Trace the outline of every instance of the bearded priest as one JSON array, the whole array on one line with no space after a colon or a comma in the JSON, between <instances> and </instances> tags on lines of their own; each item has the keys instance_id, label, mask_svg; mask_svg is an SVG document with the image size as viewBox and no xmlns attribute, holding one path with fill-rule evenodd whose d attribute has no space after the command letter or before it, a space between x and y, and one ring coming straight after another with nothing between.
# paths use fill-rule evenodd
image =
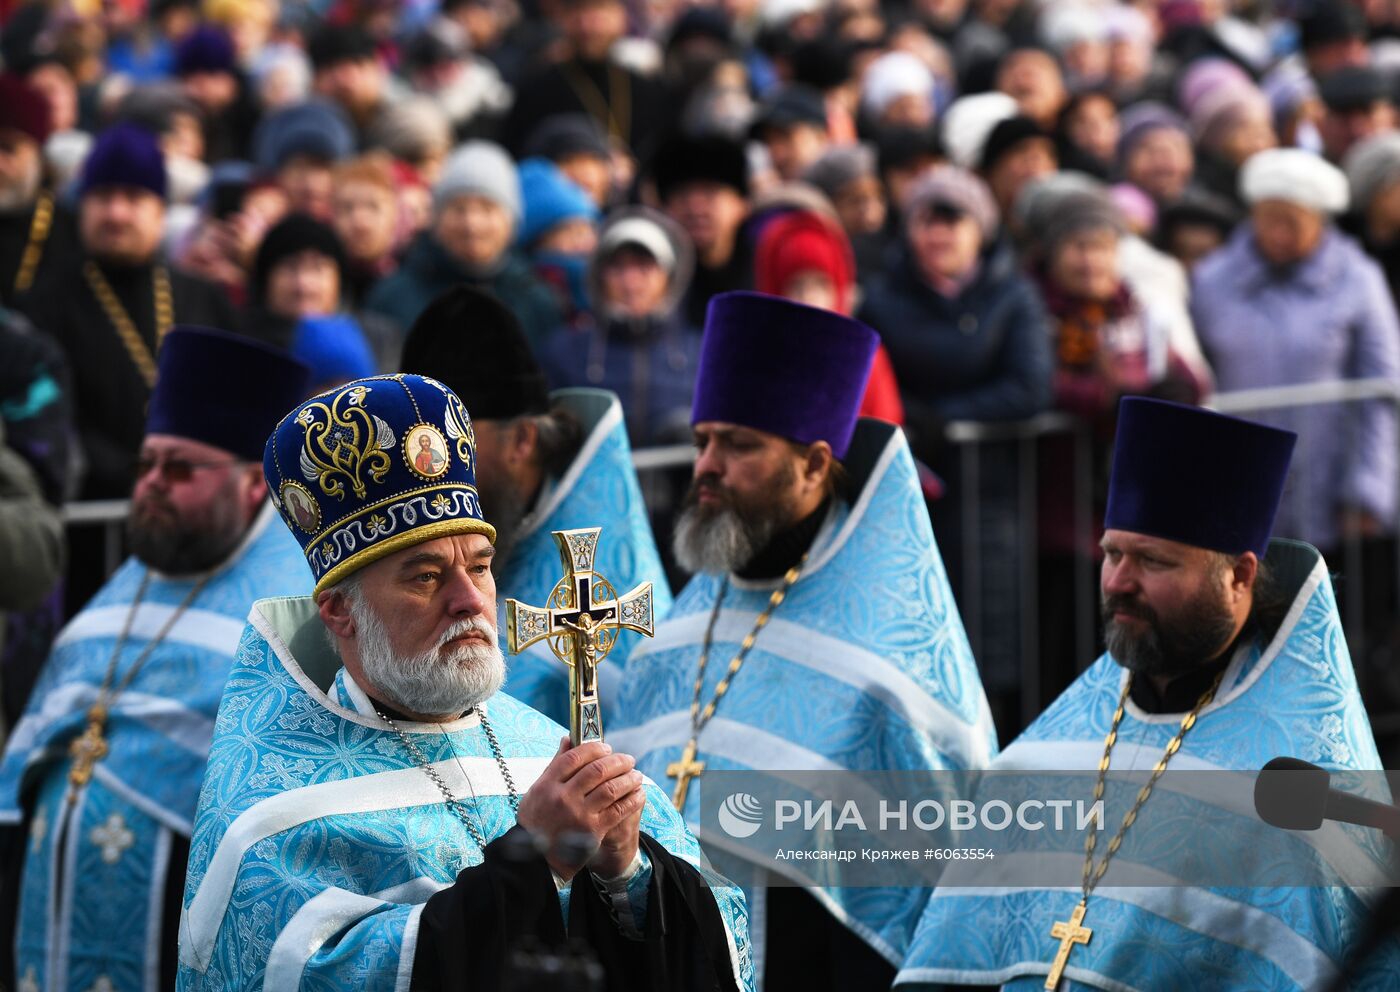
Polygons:
<instances>
[{"instance_id":1,"label":"bearded priest","mask_svg":"<svg viewBox=\"0 0 1400 992\"><path fill-rule=\"evenodd\" d=\"M1281 860L1268 843L1244 845L1255 810L1222 790L1174 821L1173 786L1148 784L1159 769L1209 773L1219 782L1258 769L1275 756L1295 756L1335 772L1380 771L1381 765L1348 652L1326 563L1314 547L1271 535L1297 437L1291 431L1141 396L1121 401L1102 543L1101 602L1107 649L991 766L996 772L1095 772L1099 796L1110 773L1140 772L1143 790L1109 803L1101 830L1085 846L1081 884L1052 886L1021 881L1044 852L1004 854L996 861L1005 885L942 885L931 898L897 982L898 989L940 990L947 986L997 986L1007 991L1167 989L1189 992L1329 989L1364 929L1370 893L1360 886L1298 884L1296 866L1336 859L1343 880L1384 862L1383 844L1371 832L1302 832L1299 838L1328 838L1322 861ZM1197 884L1207 873L1176 875L1184 884L1137 884L1145 868L1170 881L1176 844L1206 866L1217 855L1247 872L1212 886ZM1400 946L1392 941L1344 986L1350 990L1395 989L1400 978ZM1356 777L1351 786L1387 800L1377 776ZM1241 777L1237 794L1250 795L1249 777Z\"/></svg>"},{"instance_id":2,"label":"bearded priest","mask_svg":"<svg viewBox=\"0 0 1400 992\"><path fill-rule=\"evenodd\" d=\"M698 826L707 774L729 771L955 771L985 767L996 751L996 740L980 679L952 597L904 435L887 423L857 418L878 339L874 331L849 317L763 294L736 292L716 296L708 309L691 423L697 454L692 485L676 526L675 547L680 564L695 572L653 640L640 645L628 659L613 740L635 752L644 771L667 782L688 823ZM795 867L786 885L754 883L752 907L754 952L768 989L888 989L929 894L918 887L803 886L807 878ZM773 862L746 849L730 851L769 871ZM725 837L701 837L721 848Z\"/></svg>"},{"instance_id":3,"label":"bearded priest","mask_svg":"<svg viewBox=\"0 0 1400 992\"><path fill-rule=\"evenodd\" d=\"M284 417L266 446L264 468L269 490L304 550L316 582L313 596L255 603L221 707L191 850L180 944L180 989L317 989L374 990L536 987L539 952L572 942L576 975L612 990L749 990L751 985L745 905L739 892L699 865L699 849L663 793L636 769L634 759L598 741L571 748L562 726L498 691L506 674L496 635L496 594L491 569L495 530L480 513L472 425L459 398L436 380L405 374L355 381L306 401Z\"/></svg>"}]
</instances>

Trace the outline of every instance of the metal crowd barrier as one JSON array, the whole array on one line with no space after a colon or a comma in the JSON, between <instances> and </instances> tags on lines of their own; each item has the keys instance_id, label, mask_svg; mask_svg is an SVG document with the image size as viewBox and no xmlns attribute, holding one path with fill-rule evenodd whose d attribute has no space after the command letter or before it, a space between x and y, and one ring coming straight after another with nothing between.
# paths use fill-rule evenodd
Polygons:
<instances>
[{"instance_id":1,"label":"metal crowd barrier","mask_svg":"<svg viewBox=\"0 0 1400 992\"><path fill-rule=\"evenodd\" d=\"M986 522L983 459L990 445L1012 446L1016 471L1012 484L1016 517L1017 649L1023 722L1029 722L1040 711L1043 673L1039 619L1039 534L1037 500L1040 487L1038 448L1046 438L1065 437L1073 454L1065 479L1058 471L1054 484L1071 486L1075 548L1090 548L1093 538L1092 455L1088 428L1075 417L1052 411L1021 422L952 422L945 431L961 475L957 514L958 548L944 551L961 563L955 581L960 591L960 610L975 657L983 661L988 635L988 593L984 581L989 564L981 553L981 533ZM1400 410L1400 384L1383 379L1308 384L1216 394L1206 405L1213 409L1243 415L1305 409L1325 404L1383 401ZM1349 593L1344 598L1344 627L1360 680L1366 679L1368 647L1362 612L1365 589L1360 541L1354 538L1345 542L1340 573ZM1097 654L1095 627L1097 592L1094 560L1082 554L1075 559L1073 625L1076 657L1081 668ZM105 566L109 575L121 562L126 500L71 503L62 511L68 527L104 527ZM639 475L690 465L695 456L691 445L674 445L634 451L633 459ZM1376 733L1400 734L1400 713L1374 713ZM1400 598L1400 554L1396 554L1395 591Z\"/></svg>"},{"instance_id":2,"label":"metal crowd barrier","mask_svg":"<svg viewBox=\"0 0 1400 992\"><path fill-rule=\"evenodd\" d=\"M1068 474L1073 510L1073 541L1075 548L1087 548L1093 539L1092 458L1088 428L1077 416L1059 412L1047 412L1027 420L1007 422L952 422L946 427L947 440L957 448L957 463L961 474L956 536L961 548L943 547L945 557L955 556L961 563L961 575L955 579L960 596L959 608L974 657L986 668L988 590L984 586L985 563L980 540L983 516L983 453L988 445L1014 445L1017 547L1014 555L1017 580L1018 639L1013 662L1020 668L1021 724L1026 725L1039 714L1043 685L1042 647L1040 635L1039 456L1041 441L1062 435L1068 439L1072 454ZM1095 600L1084 593L1074 596L1073 619L1075 655L1082 667L1095 657ZM1093 561L1085 555L1075 555L1073 582L1078 593L1094 587ZM946 546L948 533L941 535Z\"/></svg>"},{"instance_id":3,"label":"metal crowd barrier","mask_svg":"<svg viewBox=\"0 0 1400 992\"><path fill-rule=\"evenodd\" d=\"M1304 411L1321 405L1383 402L1392 407L1400 419L1400 384L1383 378L1302 384L1237 391L1216 395L1209 404L1213 409L1246 417L1283 411ZM1384 644L1374 659L1364 614L1367 590L1361 537L1355 533L1343 535L1340 563L1330 562L1339 587L1344 631L1356 672L1359 686L1364 690L1376 670L1398 659L1386 657ZM1374 734L1379 738L1400 735L1400 712L1385 712L1372 707L1369 713ZM1400 623L1400 546L1393 550L1392 600L1389 604L1391 624ZM1385 521L1388 537L1395 538L1400 534L1400 519Z\"/></svg>"}]
</instances>

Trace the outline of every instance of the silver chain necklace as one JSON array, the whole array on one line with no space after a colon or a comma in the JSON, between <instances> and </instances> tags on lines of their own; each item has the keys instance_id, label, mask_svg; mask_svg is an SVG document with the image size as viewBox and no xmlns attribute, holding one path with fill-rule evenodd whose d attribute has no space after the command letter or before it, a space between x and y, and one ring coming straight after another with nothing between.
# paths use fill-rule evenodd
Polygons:
<instances>
[{"instance_id":1,"label":"silver chain necklace","mask_svg":"<svg viewBox=\"0 0 1400 992\"><path fill-rule=\"evenodd\" d=\"M442 795L445 803L463 824L483 852L488 843L478 824L473 821L461 800L454 796L441 776L427 759L421 750L400 727L376 706L375 713L396 735L421 769L434 784ZM479 717L491 750L508 790L508 797L513 811L518 813L519 795L495 733L483 709ZM453 748L453 754L461 768L461 761ZM466 778L465 768L461 769Z\"/></svg>"}]
</instances>

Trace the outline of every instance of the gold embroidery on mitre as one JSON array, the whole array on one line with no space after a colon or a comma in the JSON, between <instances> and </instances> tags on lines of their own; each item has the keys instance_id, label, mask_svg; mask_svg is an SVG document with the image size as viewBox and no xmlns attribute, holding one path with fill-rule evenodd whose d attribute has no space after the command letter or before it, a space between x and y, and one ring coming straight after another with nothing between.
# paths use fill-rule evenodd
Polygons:
<instances>
[{"instance_id":1,"label":"gold embroidery on mitre","mask_svg":"<svg viewBox=\"0 0 1400 992\"><path fill-rule=\"evenodd\" d=\"M447 434L455 443L458 456L467 470L474 472L474 455L475 443L474 428L467 412L458 396L444 389L447 394L447 402L444 417Z\"/></svg>"},{"instance_id":2,"label":"gold embroidery on mitre","mask_svg":"<svg viewBox=\"0 0 1400 992\"><path fill-rule=\"evenodd\" d=\"M413 474L426 481L433 481L443 476L448 470L449 464L448 445L441 432L431 424L417 423L404 433L403 454L406 465Z\"/></svg>"},{"instance_id":3,"label":"gold embroidery on mitre","mask_svg":"<svg viewBox=\"0 0 1400 992\"><path fill-rule=\"evenodd\" d=\"M423 381L439 390L446 400L444 415L444 423L448 437L454 442L458 456L468 471L474 471L474 455L475 443L474 428L469 414L459 397L445 385L432 377L422 376Z\"/></svg>"},{"instance_id":4,"label":"gold embroidery on mitre","mask_svg":"<svg viewBox=\"0 0 1400 992\"><path fill-rule=\"evenodd\" d=\"M392 464L389 453L396 445L395 434L389 424L364 408L364 401L371 389L365 386L356 386L336 394L328 405L322 402L309 402L296 417L306 432L299 462L304 479L319 485L323 494L344 499L347 484L358 499L365 499L367 492L365 473L376 483L383 481Z\"/></svg>"}]
</instances>

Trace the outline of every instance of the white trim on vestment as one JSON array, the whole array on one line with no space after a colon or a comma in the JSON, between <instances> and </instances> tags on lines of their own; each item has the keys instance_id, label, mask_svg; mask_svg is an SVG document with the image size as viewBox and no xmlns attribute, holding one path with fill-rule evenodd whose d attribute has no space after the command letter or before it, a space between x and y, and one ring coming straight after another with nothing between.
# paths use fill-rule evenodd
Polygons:
<instances>
[{"instance_id":1,"label":"white trim on vestment","mask_svg":"<svg viewBox=\"0 0 1400 992\"><path fill-rule=\"evenodd\" d=\"M1090 910L1100 901L1114 901L1137 907L1212 940L1228 943L1267 959L1302 989L1327 988L1337 975L1336 965L1325 952L1289 927L1287 923L1268 912L1199 887L1113 887L1096 890L1091 897ZM945 889L935 891L933 899L964 896L994 898L1025 893L1024 886ZM901 974L901 980L918 979L921 972L946 971L942 969L912 969ZM1050 887L1041 891L1064 891L1079 896L1079 887ZM1023 971L1019 974L1047 974L1050 966L1048 960L1037 970ZM951 974L981 974L976 972L947 971Z\"/></svg>"},{"instance_id":2,"label":"white trim on vestment","mask_svg":"<svg viewBox=\"0 0 1400 992\"><path fill-rule=\"evenodd\" d=\"M110 707L109 711L141 722L176 745L202 758L207 758L214 727L214 721L177 700L128 689L120 694ZM39 736L54 722L77 712L86 711L98 699L99 687L87 682L72 682L58 687L46 695L39 709L25 717L17 724L10 738L8 747L12 753L31 750Z\"/></svg>"},{"instance_id":3,"label":"white trim on vestment","mask_svg":"<svg viewBox=\"0 0 1400 992\"><path fill-rule=\"evenodd\" d=\"M336 887L325 889L309 900L295 913L277 936L269 955L263 978L263 989L268 992L298 992L307 963L329 939L356 921L387 905L421 904L434 894L450 885L421 875L409 881L367 896ZM401 945L399 975L403 975L403 962L406 957L411 971L412 949Z\"/></svg>"},{"instance_id":4,"label":"white trim on vestment","mask_svg":"<svg viewBox=\"0 0 1400 992\"><path fill-rule=\"evenodd\" d=\"M434 782L417 766L306 786L269 796L248 808L230 824L209 862L194 898L182 914L180 948L181 962L202 972L207 969L245 852L262 839L322 817L441 805L444 798ZM494 757L470 756L436 762L430 765L455 795L506 796L510 792ZM529 789L551 761L553 756L507 759L507 764L521 794Z\"/></svg>"},{"instance_id":5,"label":"white trim on vestment","mask_svg":"<svg viewBox=\"0 0 1400 992\"><path fill-rule=\"evenodd\" d=\"M976 691L978 718L972 725L933 696L925 687L889 659L843 639L819 632L801 623L774 617L757 649L846 684L879 701L899 715L911 728L929 738L939 751L956 759L967 769L985 768L993 758L986 729L991 719L982 691ZM648 648L648 654L703 645L710 618L709 611L699 611L664 623ZM754 629L759 613L722 608L714 630L715 642L740 642Z\"/></svg>"},{"instance_id":6,"label":"white trim on vestment","mask_svg":"<svg viewBox=\"0 0 1400 992\"><path fill-rule=\"evenodd\" d=\"M186 608L160 643L185 644L232 658L235 654L245 625L243 621L218 611L198 608ZM54 650L85 640L112 637L119 637L133 611L130 602L89 608L79 613L63 630L54 643ZM128 643L152 640L179 610L177 605L145 601L136 606L132 620Z\"/></svg>"},{"instance_id":7,"label":"white trim on vestment","mask_svg":"<svg viewBox=\"0 0 1400 992\"><path fill-rule=\"evenodd\" d=\"M172 832L165 826L157 824L155 846L150 864L152 873L148 898L147 931L145 958L144 992L161 992L160 974L162 937L170 937L161 933L165 906L165 885L170 866L172 842Z\"/></svg>"},{"instance_id":8,"label":"white trim on vestment","mask_svg":"<svg viewBox=\"0 0 1400 992\"><path fill-rule=\"evenodd\" d=\"M582 444L567 470L549 492L543 504L529 514L517 536L517 544L523 543L524 539L534 533L571 494L578 482L614 429L624 421L620 399L610 393L610 404ZM552 399L568 399L555 394Z\"/></svg>"}]
</instances>

